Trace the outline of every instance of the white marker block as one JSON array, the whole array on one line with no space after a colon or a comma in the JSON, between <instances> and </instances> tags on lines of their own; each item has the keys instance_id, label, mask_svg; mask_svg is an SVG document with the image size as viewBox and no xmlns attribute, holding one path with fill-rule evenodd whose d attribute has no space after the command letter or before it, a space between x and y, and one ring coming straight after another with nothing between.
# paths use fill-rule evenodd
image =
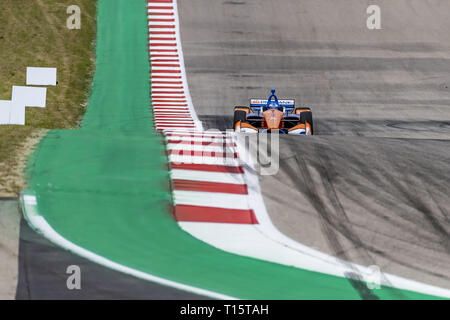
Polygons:
<instances>
[{"instance_id":1,"label":"white marker block","mask_svg":"<svg viewBox=\"0 0 450 320\"><path fill-rule=\"evenodd\" d=\"M12 101L10 101L0 100L0 125L9 125L10 123L10 118Z\"/></svg>"},{"instance_id":2,"label":"white marker block","mask_svg":"<svg viewBox=\"0 0 450 320\"><path fill-rule=\"evenodd\" d=\"M22 105L28 107L39 107L46 108L46 96L47 88L17 86L13 86L12 93L12 100L13 104Z\"/></svg>"},{"instance_id":3,"label":"white marker block","mask_svg":"<svg viewBox=\"0 0 450 320\"><path fill-rule=\"evenodd\" d=\"M27 67L27 80L26 84L29 85L38 85L45 86L47 85L56 86L57 80L57 69L55 68L45 68L31 67Z\"/></svg>"},{"instance_id":4,"label":"white marker block","mask_svg":"<svg viewBox=\"0 0 450 320\"><path fill-rule=\"evenodd\" d=\"M11 106L10 121L10 125L25 125L25 105L12 101Z\"/></svg>"}]
</instances>

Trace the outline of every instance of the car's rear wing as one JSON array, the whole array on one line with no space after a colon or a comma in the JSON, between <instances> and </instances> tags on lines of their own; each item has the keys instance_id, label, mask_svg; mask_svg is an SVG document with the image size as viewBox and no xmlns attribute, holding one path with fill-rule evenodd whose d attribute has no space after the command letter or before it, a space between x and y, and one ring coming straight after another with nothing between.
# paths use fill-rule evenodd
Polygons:
<instances>
[{"instance_id":1,"label":"car's rear wing","mask_svg":"<svg viewBox=\"0 0 450 320\"><path fill-rule=\"evenodd\" d=\"M267 99L251 99L250 102L250 107L251 107L258 110L259 109L266 106L268 101ZM279 103L281 107L283 107L287 109L294 109L295 107L295 100L293 99L281 99L277 101Z\"/></svg>"}]
</instances>

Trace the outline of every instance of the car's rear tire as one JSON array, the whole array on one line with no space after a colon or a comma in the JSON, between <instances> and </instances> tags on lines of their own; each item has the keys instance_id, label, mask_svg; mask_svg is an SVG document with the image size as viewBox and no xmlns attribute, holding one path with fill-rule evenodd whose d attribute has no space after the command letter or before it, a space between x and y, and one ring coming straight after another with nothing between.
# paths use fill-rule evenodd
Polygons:
<instances>
[{"instance_id":1,"label":"car's rear tire","mask_svg":"<svg viewBox=\"0 0 450 320\"><path fill-rule=\"evenodd\" d=\"M247 118L247 112L242 110L235 110L234 113L233 128L235 128L237 122L241 121L242 122L246 122Z\"/></svg>"}]
</instances>

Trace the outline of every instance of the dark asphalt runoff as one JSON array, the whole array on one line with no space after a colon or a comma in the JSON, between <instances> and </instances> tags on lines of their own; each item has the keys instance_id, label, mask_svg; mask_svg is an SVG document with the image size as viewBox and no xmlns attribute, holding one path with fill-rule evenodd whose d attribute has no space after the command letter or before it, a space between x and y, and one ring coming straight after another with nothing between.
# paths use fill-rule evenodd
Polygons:
<instances>
[{"instance_id":1,"label":"dark asphalt runoff","mask_svg":"<svg viewBox=\"0 0 450 320\"><path fill-rule=\"evenodd\" d=\"M202 300L206 298L191 293L175 289L137 278L109 269L73 254L54 245L31 229L23 218L20 226L19 267L19 279L17 288L16 299L21 300L96 300L100 299L127 300L160 300L165 299L169 300L188 299ZM67 282L72 273L68 274L67 270L69 266L78 266L80 270L80 289L68 289Z\"/></svg>"},{"instance_id":2,"label":"dark asphalt runoff","mask_svg":"<svg viewBox=\"0 0 450 320\"><path fill-rule=\"evenodd\" d=\"M370 30L366 27L367 7L374 1L336 0L184 0L178 2L181 18L181 34L190 91L199 116L207 128L227 129L232 127L233 106L247 104L251 97L266 97L272 88L276 88L280 98L295 98L297 106L310 106L313 111L316 137L282 136L280 142L280 170L274 176L261 176L265 204L276 227L297 241L325 252L364 265L378 265L383 271L450 289L450 140L450 18L450 2L438 0L377 0L381 10L381 30Z\"/></svg>"},{"instance_id":3,"label":"dark asphalt runoff","mask_svg":"<svg viewBox=\"0 0 450 320\"><path fill-rule=\"evenodd\" d=\"M0 300L10 300L14 299L16 292L18 277L18 253L19 241L20 219L17 198L6 198L0 197Z\"/></svg>"}]
</instances>

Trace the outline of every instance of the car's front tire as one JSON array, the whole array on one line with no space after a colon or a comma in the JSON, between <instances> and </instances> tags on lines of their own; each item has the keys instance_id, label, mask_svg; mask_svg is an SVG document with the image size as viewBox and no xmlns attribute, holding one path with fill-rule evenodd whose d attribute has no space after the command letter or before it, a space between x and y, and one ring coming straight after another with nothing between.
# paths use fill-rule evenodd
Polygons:
<instances>
[{"instance_id":1,"label":"car's front tire","mask_svg":"<svg viewBox=\"0 0 450 320\"><path fill-rule=\"evenodd\" d=\"M235 110L234 113L233 128L236 129L236 125L239 121L242 122L246 122L247 118L247 112L242 110Z\"/></svg>"},{"instance_id":2,"label":"car's front tire","mask_svg":"<svg viewBox=\"0 0 450 320\"><path fill-rule=\"evenodd\" d=\"M300 115L300 121L301 123L306 122L310 125L311 131L311 135L315 134L314 133L313 120L312 113L310 108L297 108L295 113Z\"/></svg>"}]
</instances>

